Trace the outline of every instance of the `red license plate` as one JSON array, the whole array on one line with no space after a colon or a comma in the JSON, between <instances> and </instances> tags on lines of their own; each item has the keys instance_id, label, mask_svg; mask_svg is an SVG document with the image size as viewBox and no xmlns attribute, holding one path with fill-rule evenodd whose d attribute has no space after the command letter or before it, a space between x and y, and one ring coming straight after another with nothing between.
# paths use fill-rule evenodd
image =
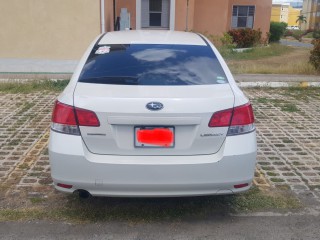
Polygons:
<instances>
[{"instance_id":1,"label":"red license plate","mask_svg":"<svg viewBox=\"0 0 320 240\"><path fill-rule=\"evenodd\" d=\"M174 147L174 128L172 127L136 127L135 130L135 147L162 147L166 148L170 147Z\"/></svg>"}]
</instances>

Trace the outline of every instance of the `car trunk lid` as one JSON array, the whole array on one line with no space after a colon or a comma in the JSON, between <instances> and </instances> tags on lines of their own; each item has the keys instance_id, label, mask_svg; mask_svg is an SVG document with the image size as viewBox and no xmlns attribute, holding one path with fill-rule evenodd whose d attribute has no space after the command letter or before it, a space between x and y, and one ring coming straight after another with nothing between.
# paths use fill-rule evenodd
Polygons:
<instances>
[{"instance_id":1,"label":"car trunk lid","mask_svg":"<svg viewBox=\"0 0 320 240\"><path fill-rule=\"evenodd\" d=\"M143 86L100 84L78 83L74 93L74 106L76 107L94 111L98 116L100 123L100 127L80 127L81 135L86 146L92 153L114 155L188 155L211 154L216 153L222 145L227 135L228 127L209 128L208 124L213 113L226 109L233 108L234 102L234 96L231 87L227 84L176 86ZM137 145L136 134L139 129L148 127L148 129L157 128L169 128L173 133L174 145L169 147L149 146L145 146ZM152 102L158 102L164 105L160 111L151 111L145 106Z\"/></svg>"}]
</instances>

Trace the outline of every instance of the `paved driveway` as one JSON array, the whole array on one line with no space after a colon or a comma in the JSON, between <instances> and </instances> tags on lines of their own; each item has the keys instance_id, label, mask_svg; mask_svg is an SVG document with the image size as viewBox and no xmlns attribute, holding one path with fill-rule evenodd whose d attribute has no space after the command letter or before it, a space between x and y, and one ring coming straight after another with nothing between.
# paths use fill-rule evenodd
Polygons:
<instances>
[{"instance_id":1,"label":"paved driveway","mask_svg":"<svg viewBox=\"0 0 320 240\"><path fill-rule=\"evenodd\" d=\"M288 40L290 41L283 39L281 39L280 42L283 46L284 45L296 47L300 47L311 48L313 47L313 44L308 43L304 43L296 41L292 41Z\"/></svg>"},{"instance_id":2,"label":"paved driveway","mask_svg":"<svg viewBox=\"0 0 320 240\"><path fill-rule=\"evenodd\" d=\"M248 88L244 90L253 102L256 116L258 141L258 158L256 184L274 187L287 188L302 196L306 196L315 201L319 201L320 171L320 100L319 89L300 90L290 89ZM49 166L47 145L48 143L51 109L57 94L49 92L38 92L29 94L0 94L0 180L1 184L0 199L0 205L11 205L15 198L22 202L32 198L47 198L54 197L57 193L53 190ZM22 195L26 198L17 198Z\"/></svg>"}]
</instances>

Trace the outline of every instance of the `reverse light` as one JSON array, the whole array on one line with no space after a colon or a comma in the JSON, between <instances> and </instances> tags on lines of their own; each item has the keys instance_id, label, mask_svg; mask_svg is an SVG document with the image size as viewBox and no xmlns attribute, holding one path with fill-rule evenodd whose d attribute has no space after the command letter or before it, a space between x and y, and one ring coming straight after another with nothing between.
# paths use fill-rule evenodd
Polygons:
<instances>
[{"instance_id":1,"label":"reverse light","mask_svg":"<svg viewBox=\"0 0 320 240\"><path fill-rule=\"evenodd\" d=\"M250 132L254 130L255 129L254 120L254 116L252 106L249 102L247 104L237 107L230 109L225 110L214 113L210 120L209 125L209 127L227 127L229 126L228 134L227 135L229 136L242 134Z\"/></svg>"},{"instance_id":2,"label":"reverse light","mask_svg":"<svg viewBox=\"0 0 320 240\"><path fill-rule=\"evenodd\" d=\"M63 133L67 134L76 135L80 135L79 125L80 126L100 127L100 123L95 113L91 111L74 107L60 102L56 101L53 112L52 117L52 121L51 126L52 130Z\"/></svg>"}]
</instances>

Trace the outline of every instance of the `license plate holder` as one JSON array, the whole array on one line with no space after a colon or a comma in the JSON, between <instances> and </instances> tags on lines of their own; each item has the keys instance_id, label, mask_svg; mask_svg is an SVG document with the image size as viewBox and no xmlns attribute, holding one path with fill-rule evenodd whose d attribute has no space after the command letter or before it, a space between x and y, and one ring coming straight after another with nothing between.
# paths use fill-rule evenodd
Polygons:
<instances>
[{"instance_id":1,"label":"license plate holder","mask_svg":"<svg viewBox=\"0 0 320 240\"><path fill-rule=\"evenodd\" d=\"M134 129L134 147L137 148L174 148L175 146L175 128L172 126L135 126ZM164 130L165 134L169 131L173 134L171 143L167 145L160 145L141 142L138 139L139 131L143 130L147 130L148 133L150 131L151 136L154 130ZM140 133L140 137L141 139L141 135Z\"/></svg>"}]
</instances>

